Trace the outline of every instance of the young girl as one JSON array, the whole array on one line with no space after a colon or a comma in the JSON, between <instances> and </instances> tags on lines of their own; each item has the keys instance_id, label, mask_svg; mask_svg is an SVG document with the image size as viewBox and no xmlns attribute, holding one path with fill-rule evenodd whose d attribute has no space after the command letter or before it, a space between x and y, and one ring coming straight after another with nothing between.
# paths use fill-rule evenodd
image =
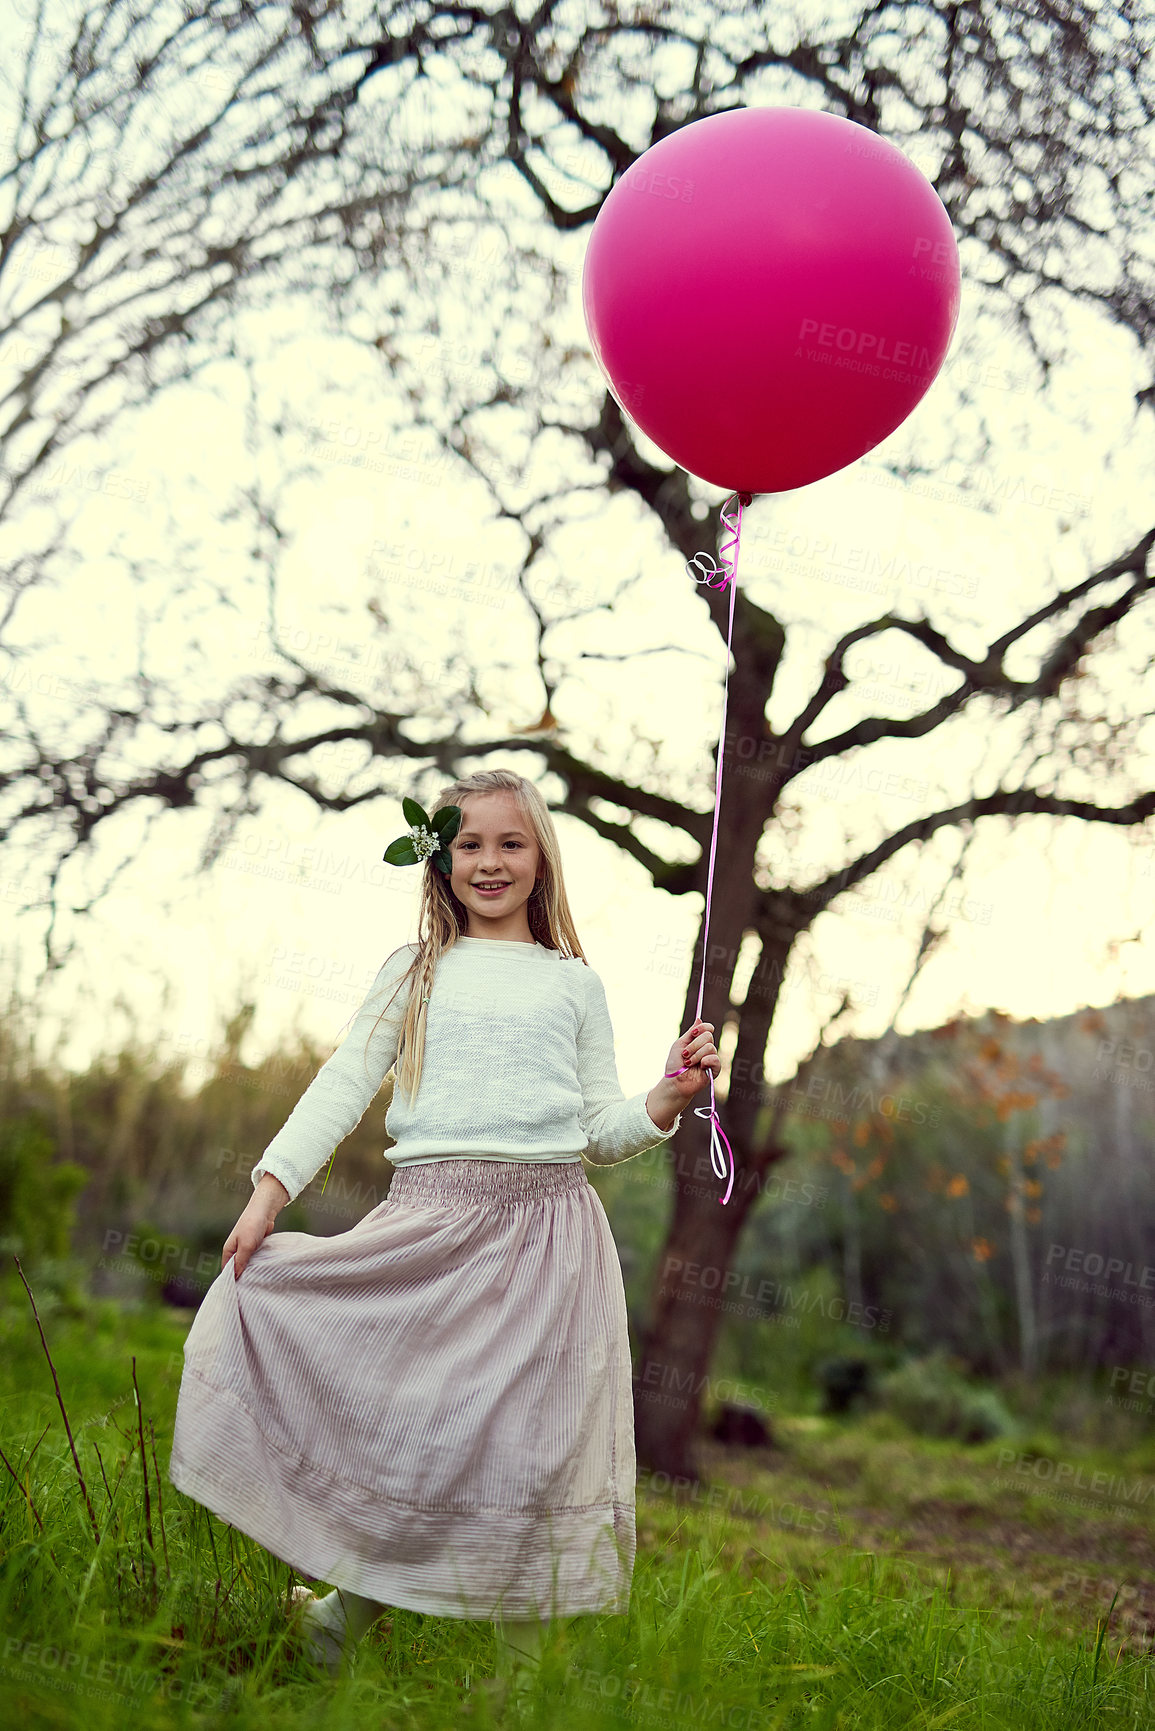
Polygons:
<instances>
[{"instance_id":1,"label":"young girl","mask_svg":"<svg viewBox=\"0 0 1155 1731\"><path fill-rule=\"evenodd\" d=\"M558 837L540 791L513 771L488 770L454 781L437 803L461 809L447 874L432 854L424 860L418 939L384 961L345 1041L324 1064L252 1171L254 1194L224 1245L221 1267L187 1336L169 1472L172 1483L306 1576L336 1586L324 1599L293 1591L308 1650L333 1673L386 1606L497 1622L501 1673L520 1655L536 1658L545 1619L628 1609L635 1552L635 1462L631 1362L621 1267L606 1214L582 1164L616 1165L671 1137L685 1105L720 1068L711 1023L696 1021L671 1048L664 1074L650 1090L623 1096L604 986L581 952L563 884ZM305 1187L358 1122L394 1065L396 1086L385 1120L395 1170L387 1198L350 1230L330 1237L273 1229L276 1213Z\"/></svg>"}]
</instances>

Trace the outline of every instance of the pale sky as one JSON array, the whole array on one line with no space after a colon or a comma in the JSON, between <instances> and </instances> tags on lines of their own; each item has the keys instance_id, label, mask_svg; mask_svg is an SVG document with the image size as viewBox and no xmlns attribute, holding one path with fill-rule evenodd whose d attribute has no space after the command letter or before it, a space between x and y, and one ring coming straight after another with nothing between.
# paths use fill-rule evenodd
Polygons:
<instances>
[{"instance_id":1,"label":"pale sky","mask_svg":"<svg viewBox=\"0 0 1155 1731\"><path fill-rule=\"evenodd\" d=\"M945 368L906 424L850 468L795 493L759 497L744 515L738 584L789 624L789 647L768 715L781 728L803 703L835 638L888 606L929 616L970 654L1049 594L1130 545L1146 525L1152 453L1150 414L1132 427L1133 393L1147 382L1133 345L1086 315L1070 325L1071 360L1042 399L1023 350L995 337L964 277L962 313ZM384 846L407 826L393 795L341 815L321 814L303 794L262 785L261 807L206 878L193 876L210 813L134 814L102 827L93 865L64 872L65 893L81 901L123 857L137 854L82 926L79 954L38 996L43 1046L77 1069L128 1036L130 1014L168 1050L206 1052L246 989L259 1007L243 1056L255 1062L299 1022L327 1049L341 1038L385 954L416 935L417 873L383 865ZM264 419L282 399L338 436L312 448L268 436L262 461L315 465L284 499L289 540L280 581L281 634L304 661L365 690L390 677L367 601L379 596L411 646L437 645L451 620L493 705L491 731L534 723L541 711L528 616L507 585L524 543L467 472L404 440L405 400L356 344L320 335L297 308L242 324L250 352L277 357L260 371ZM19 639L45 645L14 677L45 727L64 726L90 678L107 692L142 659L157 677L212 696L245 675L273 670L251 525L220 520L251 460L244 444L244 392L237 368L224 361L85 452L71 452L45 503L78 514L72 537L85 556L63 592L47 587L20 608ZM1039 1018L1155 991L1155 939L1147 916L1155 886L1155 834L1032 817L1015 828L986 818L970 851L949 937L927 965L897 1025L902 1033L987 1006ZM633 730L659 743L659 769L685 783L696 810L711 804L724 649L693 581L636 500L585 493L581 515L543 571L543 595L605 598L625 575L638 579L626 603L552 634L553 657L572 666L554 709L572 749L610 767ZM637 865L574 819L559 818L567 888L586 955L606 983L626 1093L657 1081L677 1028L703 898L655 891ZM889 742L796 779L789 840L777 826L764 838L760 860L773 882L810 883L917 814L995 787L1014 760L1012 734L974 719L918 742ZM962 838L945 831L925 850L907 849L855 899L845 896L800 945L771 1040L768 1074L788 1076L847 984L861 1007L843 1031L869 1037L887 1027L910 969L926 908L946 879ZM860 644L847 665L867 690L831 704L811 740L872 712L910 713L956 681L906 638L894 633ZM1122 650L1096 654L1114 704L1137 711L1151 626L1129 625ZM951 454L960 380L974 393L997 443L985 465ZM580 267L589 231L555 242L571 271L563 338L588 350L580 306ZM3 884L10 910L39 891L42 864L27 836ZM8 970L29 990L41 932L39 916L21 919ZM1130 788L1068 775L1061 786L1107 805L1126 801ZM477 361L447 323L440 355L462 377ZM1133 788L1152 785L1151 728L1129 768ZM910 458L930 471L917 483L890 485L885 464ZM577 658L581 650L619 653L675 645L630 664ZM331 705L295 714L290 731L336 719ZM1009 665L1025 676L1045 644L1038 636ZM663 852L675 841L660 825L639 824L639 833ZM740 776L724 790L719 850L725 849L727 804L743 796ZM531 755L511 752L487 760L535 773ZM373 785L397 772L389 761L350 785ZM174 544L171 523L198 548L191 564ZM323 771L336 787L354 767L346 757ZM901 681L925 680L904 700Z\"/></svg>"}]
</instances>

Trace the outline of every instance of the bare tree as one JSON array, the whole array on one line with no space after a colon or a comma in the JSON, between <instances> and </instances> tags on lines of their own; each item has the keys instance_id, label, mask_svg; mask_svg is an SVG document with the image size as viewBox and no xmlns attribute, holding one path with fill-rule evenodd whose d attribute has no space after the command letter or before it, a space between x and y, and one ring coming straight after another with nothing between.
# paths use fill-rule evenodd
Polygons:
<instances>
[{"instance_id":1,"label":"bare tree","mask_svg":"<svg viewBox=\"0 0 1155 1731\"><path fill-rule=\"evenodd\" d=\"M573 611L545 605L529 579L592 497L624 494L652 513L667 545L688 560L717 529L716 509L687 474L646 459L584 353L554 339L552 324L584 234L610 187L648 145L704 114L759 102L818 103L921 153L960 237L968 298L1017 332L1043 391L1063 352L1062 308L1088 308L1150 355L1151 13L1130 3L1098 10L1075 0L862 7L850 26L796 25L767 5L567 7L545 0L524 18L512 6L310 7L206 8L172 35L220 57L250 54L251 120L240 95L157 162L80 241L78 263L37 308L50 332L10 396L15 421L2 430L9 475L29 474L82 425L57 398L77 308L84 352L98 356L99 269L124 286L119 345L73 392L96 416L100 382L131 372L149 390L165 381L148 367L193 332L212 351L204 314L244 280L278 293L323 286L327 308L465 469L481 477L525 542L517 584L534 631L543 725L490 730L480 674L463 659L430 686L400 677L386 701L283 650L285 671L179 707L163 767L126 775L127 745L156 729L156 688L142 675L138 704L92 705L84 748L61 752L19 711L2 782L6 837L54 823L63 861L89 846L98 825L129 809L211 806L221 815L205 860L269 782L296 786L328 812L381 796L380 782L355 793L328 788L313 767L336 749L394 765L399 787L455 773L464 757L525 752L565 790L553 804L631 856L671 895L704 891L711 813L695 811L657 750L646 775L574 752L552 720L567 670L552 652L552 635ZM737 593L726 778L703 1014L735 1039L723 1111L740 1173L731 1203L719 1208L703 1120L690 1113L671 1147L678 1185L637 1372L697 1390L709 1365L720 1313L693 1301L686 1268L728 1269L745 1220L784 1146L761 1072L788 962L818 914L911 846L989 818L1060 817L1137 827L1155 811L1155 795L1128 775L1146 715L1109 704L1088 661L1096 650L1140 647L1155 529L1134 529L1118 554L1062 586L974 653L937 613L888 609L837 637L807 701L776 731L766 717L792 624ZM948 738L961 724L985 730L997 786L940 801L865 847L847 837L847 861L815 884L772 885L758 850L809 772L889 742ZM896 632L938 664L943 693L913 713L836 721L851 650ZM170 310L126 327L137 300L109 242L162 193L172 226L134 260L164 270ZM692 1477L697 1396L679 1406L638 1404L639 1459ZM33 223L32 177L52 130L43 114L26 122L5 184L16 189L0 269ZM112 3L86 24L56 81L76 108L117 21L146 24ZM438 379L418 339L463 305L470 313L476 365ZM972 462L992 442L979 397L958 383L957 435ZM77 116L76 136L97 138L104 104L124 128L138 105L123 83ZM528 376L511 382L510 310L530 308ZM221 256L182 214L224 210L237 199ZM687 864L633 819L655 819L699 854ZM752 940L758 957L743 996L734 985L740 947ZM41 571L34 559L14 572L8 613ZM728 599L707 587L701 598L724 638ZM277 514L255 496L249 501L275 545ZM733 746L753 755L759 774L734 776ZM702 962L700 937L685 998L691 1016ZM420 106L436 74L450 101ZM270 559L269 623L276 642L275 560ZM321 699L332 720L294 727ZM191 248L199 290L183 305ZM1152 406L1154 385L1137 393L1136 416ZM575 473L553 487L563 451ZM491 258L480 236L505 237Z\"/></svg>"}]
</instances>

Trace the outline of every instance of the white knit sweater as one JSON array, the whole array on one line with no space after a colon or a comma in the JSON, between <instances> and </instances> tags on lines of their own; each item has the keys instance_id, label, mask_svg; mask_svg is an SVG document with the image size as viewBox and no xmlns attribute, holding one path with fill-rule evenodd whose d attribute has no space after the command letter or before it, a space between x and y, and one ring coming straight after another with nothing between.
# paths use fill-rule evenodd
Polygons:
<instances>
[{"instance_id":1,"label":"white knit sweater","mask_svg":"<svg viewBox=\"0 0 1155 1731\"><path fill-rule=\"evenodd\" d=\"M612 1027L603 982L590 965L535 942L459 937L439 960L427 1010L422 1078L412 1105L397 1083L384 1123L395 1143L386 1156L396 1167L461 1155L498 1160L573 1161L583 1157L597 1165L620 1163L671 1137L680 1121L663 1131L649 1118L644 1091L625 1098L617 1071ZM410 984L401 985L380 1024L376 1021L405 974L418 946L410 943L384 962L345 1039L319 1071L253 1170L252 1183L271 1172L295 1199L361 1119L394 1063Z\"/></svg>"}]
</instances>

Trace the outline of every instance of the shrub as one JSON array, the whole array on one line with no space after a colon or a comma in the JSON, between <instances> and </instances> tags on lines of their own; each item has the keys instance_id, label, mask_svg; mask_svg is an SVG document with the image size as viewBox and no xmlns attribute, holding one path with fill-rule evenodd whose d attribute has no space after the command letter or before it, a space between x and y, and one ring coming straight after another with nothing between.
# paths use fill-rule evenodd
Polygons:
<instances>
[{"instance_id":1,"label":"shrub","mask_svg":"<svg viewBox=\"0 0 1155 1731\"><path fill-rule=\"evenodd\" d=\"M4 1264L0 1280L0 1302L25 1306L27 1302L14 1255L35 1290L37 1301L45 1314L55 1308L82 1309L86 1298L72 1247L77 1193L90 1181L88 1171L71 1161L51 1163L56 1143L33 1114L27 1113L0 1123L0 1221L4 1222L0 1245Z\"/></svg>"},{"instance_id":2,"label":"shrub","mask_svg":"<svg viewBox=\"0 0 1155 1731\"><path fill-rule=\"evenodd\" d=\"M996 1391L969 1382L941 1352L907 1362L881 1380L878 1390L883 1404L913 1431L924 1435L956 1438L973 1444L1014 1433L1018 1425Z\"/></svg>"},{"instance_id":3,"label":"shrub","mask_svg":"<svg viewBox=\"0 0 1155 1731\"><path fill-rule=\"evenodd\" d=\"M226 1232L215 1222L195 1223L183 1232L167 1231L148 1218L134 1222L125 1242L125 1262L146 1276L143 1294L146 1300L195 1309L203 1300L209 1287L221 1271L221 1251Z\"/></svg>"},{"instance_id":4,"label":"shrub","mask_svg":"<svg viewBox=\"0 0 1155 1731\"><path fill-rule=\"evenodd\" d=\"M866 1401L871 1396L872 1366L865 1358L850 1356L837 1356L823 1361L815 1370L815 1379L824 1393L824 1413L836 1415L849 1412L856 1402Z\"/></svg>"}]
</instances>

